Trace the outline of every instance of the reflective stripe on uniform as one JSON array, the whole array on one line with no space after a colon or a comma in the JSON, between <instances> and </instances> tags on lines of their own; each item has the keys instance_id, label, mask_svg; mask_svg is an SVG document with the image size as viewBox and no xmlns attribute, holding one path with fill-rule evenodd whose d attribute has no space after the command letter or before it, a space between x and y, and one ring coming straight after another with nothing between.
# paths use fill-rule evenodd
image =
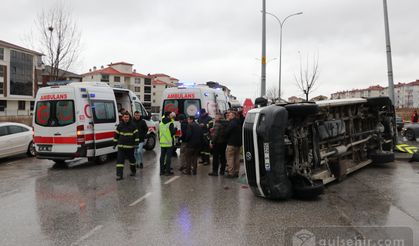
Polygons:
<instances>
[{"instance_id":1,"label":"reflective stripe on uniform","mask_svg":"<svg viewBox=\"0 0 419 246\"><path fill-rule=\"evenodd\" d=\"M211 153L207 152L200 152L200 154L207 155L211 155Z\"/></svg>"},{"instance_id":2,"label":"reflective stripe on uniform","mask_svg":"<svg viewBox=\"0 0 419 246\"><path fill-rule=\"evenodd\" d=\"M124 164L116 164L117 169L119 167L124 167Z\"/></svg>"},{"instance_id":3,"label":"reflective stripe on uniform","mask_svg":"<svg viewBox=\"0 0 419 246\"><path fill-rule=\"evenodd\" d=\"M114 138L113 141L115 142L119 141L118 140Z\"/></svg>"},{"instance_id":4,"label":"reflective stripe on uniform","mask_svg":"<svg viewBox=\"0 0 419 246\"><path fill-rule=\"evenodd\" d=\"M116 145L120 148L134 148L135 146L128 145L124 145L118 144L120 145Z\"/></svg>"},{"instance_id":5,"label":"reflective stripe on uniform","mask_svg":"<svg viewBox=\"0 0 419 246\"><path fill-rule=\"evenodd\" d=\"M128 133L120 132L119 134L123 136L133 136L135 132L135 131L132 133Z\"/></svg>"}]
</instances>

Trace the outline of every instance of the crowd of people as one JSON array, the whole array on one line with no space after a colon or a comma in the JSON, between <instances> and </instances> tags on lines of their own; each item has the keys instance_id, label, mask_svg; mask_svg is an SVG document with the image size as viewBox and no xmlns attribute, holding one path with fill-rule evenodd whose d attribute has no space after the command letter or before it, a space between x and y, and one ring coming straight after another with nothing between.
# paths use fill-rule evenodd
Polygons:
<instances>
[{"instance_id":1,"label":"crowd of people","mask_svg":"<svg viewBox=\"0 0 419 246\"><path fill-rule=\"evenodd\" d=\"M171 159L175 152L177 147L175 137L176 133L180 131L180 166L179 170L185 175L196 175L199 156L203 165L210 165L212 159L212 171L207 175L212 176L216 176L220 175L229 178L238 178L240 170L240 157L242 142L242 135L241 135L244 118L241 112L233 111L229 111L224 114L218 113L213 120L204 109L201 109L198 119L193 116L177 115L173 112L165 112L159 126L159 139L161 151L160 158L160 175L164 175L169 176L174 174L171 164ZM116 179L119 180L123 179L123 172L125 160L129 159L131 176L135 176L138 168L143 168L143 147L147 137L148 128L146 123L137 110L132 119L130 113L126 112L121 112L121 120L115 131L114 144L114 148L118 147L116 170ZM180 129L176 128L174 123L176 118L180 123Z\"/></svg>"}]
</instances>

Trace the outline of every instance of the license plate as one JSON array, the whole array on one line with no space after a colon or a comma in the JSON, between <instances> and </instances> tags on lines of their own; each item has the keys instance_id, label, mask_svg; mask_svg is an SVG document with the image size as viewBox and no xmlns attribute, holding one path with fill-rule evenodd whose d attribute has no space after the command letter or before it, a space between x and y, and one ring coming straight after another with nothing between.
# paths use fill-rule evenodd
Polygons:
<instances>
[{"instance_id":1,"label":"license plate","mask_svg":"<svg viewBox=\"0 0 419 246\"><path fill-rule=\"evenodd\" d=\"M45 151L51 151L52 149L52 145L39 145L38 147L38 151L40 152Z\"/></svg>"}]
</instances>

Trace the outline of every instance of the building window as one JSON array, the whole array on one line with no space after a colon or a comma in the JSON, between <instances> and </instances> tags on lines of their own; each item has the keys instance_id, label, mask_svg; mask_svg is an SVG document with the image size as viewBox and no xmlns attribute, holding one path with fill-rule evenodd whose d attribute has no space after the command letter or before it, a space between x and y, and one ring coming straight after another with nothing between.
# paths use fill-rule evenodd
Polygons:
<instances>
[{"instance_id":1,"label":"building window","mask_svg":"<svg viewBox=\"0 0 419 246\"><path fill-rule=\"evenodd\" d=\"M143 103L143 106L148 110L152 109L151 108L151 103Z\"/></svg>"},{"instance_id":2,"label":"building window","mask_svg":"<svg viewBox=\"0 0 419 246\"><path fill-rule=\"evenodd\" d=\"M101 82L109 82L109 75L103 74L101 76Z\"/></svg>"},{"instance_id":3,"label":"building window","mask_svg":"<svg viewBox=\"0 0 419 246\"><path fill-rule=\"evenodd\" d=\"M157 93L153 92L153 96L157 95L155 94Z\"/></svg>"},{"instance_id":4,"label":"building window","mask_svg":"<svg viewBox=\"0 0 419 246\"><path fill-rule=\"evenodd\" d=\"M12 50L11 49L10 66L11 70L10 75L10 94L15 95L33 96L33 86L34 82L33 73L34 69L33 62L33 56L28 54Z\"/></svg>"},{"instance_id":5,"label":"building window","mask_svg":"<svg viewBox=\"0 0 419 246\"><path fill-rule=\"evenodd\" d=\"M141 78L135 78L135 84L141 84Z\"/></svg>"},{"instance_id":6,"label":"building window","mask_svg":"<svg viewBox=\"0 0 419 246\"><path fill-rule=\"evenodd\" d=\"M155 101L157 100L153 100L153 103L157 102Z\"/></svg>"},{"instance_id":7,"label":"building window","mask_svg":"<svg viewBox=\"0 0 419 246\"><path fill-rule=\"evenodd\" d=\"M149 86L145 86L144 89L144 93L151 93L151 87Z\"/></svg>"},{"instance_id":8,"label":"building window","mask_svg":"<svg viewBox=\"0 0 419 246\"><path fill-rule=\"evenodd\" d=\"M141 87L136 87L134 88L135 92L141 92Z\"/></svg>"},{"instance_id":9,"label":"building window","mask_svg":"<svg viewBox=\"0 0 419 246\"><path fill-rule=\"evenodd\" d=\"M18 110L25 110L26 106L26 101L18 101Z\"/></svg>"},{"instance_id":10,"label":"building window","mask_svg":"<svg viewBox=\"0 0 419 246\"><path fill-rule=\"evenodd\" d=\"M5 100L0 100L0 112L4 112L7 107L7 101Z\"/></svg>"},{"instance_id":11,"label":"building window","mask_svg":"<svg viewBox=\"0 0 419 246\"><path fill-rule=\"evenodd\" d=\"M93 75L92 74L91 79L93 79Z\"/></svg>"},{"instance_id":12,"label":"building window","mask_svg":"<svg viewBox=\"0 0 419 246\"><path fill-rule=\"evenodd\" d=\"M36 102L32 101L30 103L30 110L33 111L34 109L34 103Z\"/></svg>"},{"instance_id":13,"label":"building window","mask_svg":"<svg viewBox=\"0 0 419 246\"><path fill-rule=\"evenodd\" d=\"M150 102L151 100L151 95L144 95L144 101Z\"/></svg>"},{"instance_id":14,"label":"building window","mask_svg":"<svg viewBox=\"0 0 419 246\"><path fill-rule=\"evenodd\" d=\"M153 88L156 88L155 84L154 86L153 84Z\"/></svg>"},{"instance_id":15,"label":"building window","mask_svg":"<svg viewBox=\"0 0 419 246\"><path fill-rule=\"evenodd\" d=\"M114 82L120 82L120 77L119 76L115 76L114 78Z\"/></svg>"},{"instance_id":16,"label":"building window","mask_svg":"<svg viewBox=\"0 0 419 246\"><path fill-rule=\"evenodd\" d=\"M151 85L151 79L149 78L145 78L144 83L146 85Z\"/></svg>"},{"instance_id":17,"label":"building window","mask_svg":"<svg viewBox=\"0 0 419 246\"><path fill-rule=\"evenodd\" d=\"M1 66L0 64L0 94L4 94L4 83L6 82L5 80L5 76L6 66Z\"/></svg>"},{"instance_id":18,"label":"building window","mask_svg":"<svg viewBox=\"0 0 419 246\"><path fill-rule=\"evenodd\" d=\"M4 48L0 48L0 60L4 60Z\"/></svg>"}]
</instances>

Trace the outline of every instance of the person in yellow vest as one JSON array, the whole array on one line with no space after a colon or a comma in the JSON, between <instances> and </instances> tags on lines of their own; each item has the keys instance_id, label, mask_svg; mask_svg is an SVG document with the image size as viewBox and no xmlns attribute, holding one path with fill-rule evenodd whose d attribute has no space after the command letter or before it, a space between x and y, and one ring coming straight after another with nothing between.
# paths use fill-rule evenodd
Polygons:
<instances>
[{"instance_id":1,"label":"person in yellow vest","mask_svg":"<svg viewBox=\"0 0 419 246\"><path fill-rule=\"evenodd\" d=\"M160 175L164 175L169 176L175 174L171 170L171 160L174 140L174 136L176 132L176 128L174 126L174 121L173 117L170 112L165 112L165 113L159 126L159 137L161 150L160 163Z\"/></svg>"},{"instance_id":2,"label":"person in yellow vest","mask_svg":"<svg viewBox=\"0 0 419 246\"><path fill-rule=\"evenodd\" d=\"M130 120L130 114L126 111L122 116L122 120L117 127L114 137L113 142L114 140L114 149L117 145L118 148L116 170L117 180L123 180L123 172L125 159L129 159L130 164L131 176L136 176L136 162L134 154L134 150L138 147L139 143L139 139L138 130L134 124Z\"/></svg>"}]
</instances>

